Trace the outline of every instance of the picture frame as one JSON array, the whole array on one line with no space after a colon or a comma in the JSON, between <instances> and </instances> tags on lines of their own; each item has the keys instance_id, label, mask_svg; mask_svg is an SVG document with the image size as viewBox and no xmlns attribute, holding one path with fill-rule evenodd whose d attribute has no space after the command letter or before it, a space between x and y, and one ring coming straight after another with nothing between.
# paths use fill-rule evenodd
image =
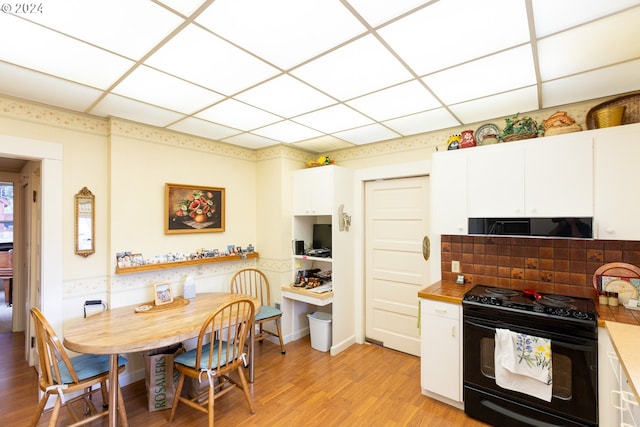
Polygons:
<instances>
[{"instance_id":1,"label":"picture frame","mask_svg":"<svg viewBox=\"0 0 640 427\"><path fill-rule=\"evenodd\" d=\"M165 234L199 233L206 232L225 232L225 189L220 187L213 187L165 183Z\"/></svg>"},{"instance_id":2,"label":"picture frame","mask_svg":"<svg viewBox=\"0 0 640 427\"><path fill-rule=\"evenodd\" d=\"M172 303L174 299L171 284L167 282L155 283L154 285L155 305L158 306L166 304Z\"/></svg>"}]
</instances>

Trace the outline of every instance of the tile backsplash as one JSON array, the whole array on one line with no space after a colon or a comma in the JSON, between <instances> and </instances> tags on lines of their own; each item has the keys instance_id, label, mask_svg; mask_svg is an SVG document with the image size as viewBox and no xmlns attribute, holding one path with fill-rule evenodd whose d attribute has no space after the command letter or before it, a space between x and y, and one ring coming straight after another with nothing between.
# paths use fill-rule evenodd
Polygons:
<instances>
[{"instance_id":1,"label":"tile backsplash","mask_svg":"<svg viewBox=\"0 0 640 427\"><path fill-rule=\"evenodd\" d=\"M520 238L489 236L471 236L443 235L441 239L441 268L443 281L455 281L458 273L451 273L451 260L460 261L461 272L464 276L466 283L519 289L530 288L543 292L564 293L569 292L577 287L593 287L593 274L601 265L612 262L623 262L640 266L640 241L587 240L552 238Z\"/></svg>"}]
</instances>

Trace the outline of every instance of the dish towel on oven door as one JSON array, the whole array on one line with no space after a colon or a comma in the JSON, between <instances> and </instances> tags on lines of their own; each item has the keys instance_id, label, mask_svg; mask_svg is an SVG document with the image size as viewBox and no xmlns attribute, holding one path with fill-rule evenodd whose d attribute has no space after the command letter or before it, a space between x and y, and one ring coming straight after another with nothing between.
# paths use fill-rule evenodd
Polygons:
<instances>
[{"instance_id":1,"label":"dish towel on oven door","mask_svg":"<svg viewBox=\"0 0 640 427\"><path fill-rule=\"evenodd\" d=\"M546 401L550 403L552 396L552 368L551 343L549 339L542 338L515 332L505 329L496 328L494 359L496 384L503 388L527 394Z\"/></svg>"}]
</instances>

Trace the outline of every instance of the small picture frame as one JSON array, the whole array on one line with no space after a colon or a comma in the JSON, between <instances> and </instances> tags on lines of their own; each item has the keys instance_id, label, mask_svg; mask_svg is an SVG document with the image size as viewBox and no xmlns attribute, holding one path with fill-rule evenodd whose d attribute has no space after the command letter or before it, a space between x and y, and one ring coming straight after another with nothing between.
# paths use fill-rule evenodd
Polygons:
<instances>
[{"instance_id":1,"label":"small picture frame","mask_svg":"<svg viewBox=\"0 0 640 427\"><path fill-rule=\"evenodd\" d=\"M171 285L172 284L163 282L164 283L158 283L154 284L155 305L157 306L166 304L170 303L174 301Z\"/></svg>"}]
</instances>

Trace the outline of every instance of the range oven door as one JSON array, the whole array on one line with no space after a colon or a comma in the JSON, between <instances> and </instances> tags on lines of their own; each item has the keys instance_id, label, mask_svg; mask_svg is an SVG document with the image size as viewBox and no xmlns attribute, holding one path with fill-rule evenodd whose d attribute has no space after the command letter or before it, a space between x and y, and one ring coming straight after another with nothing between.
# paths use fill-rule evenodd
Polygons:
<instances>
[{"instance_id":1,"label":"range oven door","mask_svg":"<svg viewBox=\"0 0 640 427\"><path fill-rule=\"evenodd\" d=\"M482 319L464 316L463 336L464 342L464 390L465 412L471 416L497 426L530 425L535 426L598 426L597 402L597 339L586 339L556 332L544 332L539 330L518 326L502 321ZM552 375L553 379L552 400L548 402L526 394L502 388L495 383L494 352L496 327L527 334L551 339L552 357ZM503 313L507 319L509 314Z\"/></svg>"}]
</instances>

